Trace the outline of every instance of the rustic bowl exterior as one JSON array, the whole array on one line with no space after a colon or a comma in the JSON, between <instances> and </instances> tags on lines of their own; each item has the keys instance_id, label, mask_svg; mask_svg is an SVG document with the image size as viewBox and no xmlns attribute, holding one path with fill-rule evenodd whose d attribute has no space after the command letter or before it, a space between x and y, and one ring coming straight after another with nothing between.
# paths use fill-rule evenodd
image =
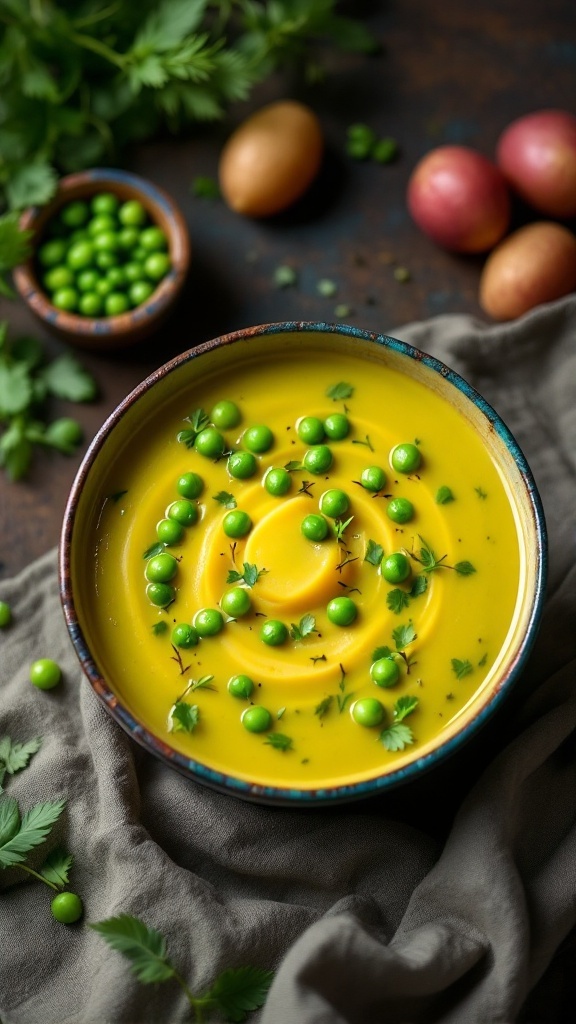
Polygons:
<instances>
[{"instance_id":1,"label":"rustic bowl exterior","mask_svg":"<svg viewBox=\"0 0 576 1024\"><path fill-rule=\"evenodd\" d=\"M56 196L45 206L28 208L21 217L20 226L33 231L33 244L38 243L46 226L59 210L70 201L88 198L100 191L113 192L122 202L137 199L145 207L152 221L164 231L168 239L171 269L147 300L135 308L117 316L91 318L59 309L53 305L38 279L34 257L14 270L13 279L16 289L35 315L55 334L78 347L101 351L132 345L156 329L170 312L184 285L190 262L190 245L187 225L181 212L171 197L162 189L150 181L126 171L109 168L95 168L61 178Z\"/></svg>"},{"instance_id":2,"label":"rustic bowl exterior","mask_svg":"<svg viewBox=\"0 0 576 1024\"><path fill-rule=\"evenodd\" d=\"M184 353L158 369L122 401L94 439L79 470L66 507L60 545L60 591L66 624L86 677L114 720L140 745L190 779L199 781L217 790L260 803L282 806L314 806L346 802L375 795L416 779L459 750L499 708L523 669L537 634L543 607L547 566L547 535L542 505L532 474L518 443L495 411L469 383L436 358L399 340L346 325L309 322L288 322L261 325L216 338ZM86 641L77 609L73 581L73 561L82 556L80 505L90 477L105 469L107 444L119 433L122 442L122 421L144 397L145 405L156 385L165 388L170 375L189 372L203 355L238 343L249 349L251 340L269 336L282 344L282 337L295 332L303 336L314 333L339 339L356 339L387 351L405 362L406 372L434 387L472 420L487 449L508 469L516 503L518 527L526 552L526 570L522 585L522 611L509 654L482 701L468 712L454 731L408 764L362 782L342 783L319 789L291 788L260 784L217 771L173 749L166 740L152 733L122 702L98 667L97 654Z\"/></svg>"}]
</instances>

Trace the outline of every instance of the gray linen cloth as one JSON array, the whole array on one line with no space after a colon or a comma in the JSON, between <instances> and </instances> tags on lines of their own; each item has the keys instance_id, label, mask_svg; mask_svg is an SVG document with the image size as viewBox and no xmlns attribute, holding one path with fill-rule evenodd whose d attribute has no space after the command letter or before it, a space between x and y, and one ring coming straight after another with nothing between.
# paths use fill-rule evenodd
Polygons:
<instances>
[{"instance_id":1,"label":"gray linen cloth","mask_svg":"<svg viewBox=\"0 0 576 1024\"><path fill-rule=\"evenodd\" d=\"M277 970L266 1006L250 1018L263 1024L379 1024L383 1022L555 1022L573 1020L576 904L576 526L576 296L572 296L506 326L488 326L469 317L449 315L389 332L443 359L476 386L512 428L532 467L544 502L550 537L549 586L541 633L524 672L507 704L462 751L420 781L374 799L346 806L296 810L253 805L191 783L137 747L112 721L83 678L65 629L59 603L55 551L47 554L15 579L0 583L0 596L13 605L14 624L0 633L0 733L21 741L42 734L44 743L27 769L8 779L7 790L26 808L39 801L67 797L67 811L51 838L63 842L75 858L70 885L85 900L85 922L67 928L51 919L49 890L35 881L14 884L16 872L0 872L0 1016L4 1024L174 1024L189 1019L186 999L175 983L144 987L132 976L127 961L84 923L124 912L139 916L166 935L171 956L193 991L203 991L222 968L250 963ZM39 692L27 682L30 661L48 655L62 664L65 682L55 691Z\"/></svg>"}]
</instances>

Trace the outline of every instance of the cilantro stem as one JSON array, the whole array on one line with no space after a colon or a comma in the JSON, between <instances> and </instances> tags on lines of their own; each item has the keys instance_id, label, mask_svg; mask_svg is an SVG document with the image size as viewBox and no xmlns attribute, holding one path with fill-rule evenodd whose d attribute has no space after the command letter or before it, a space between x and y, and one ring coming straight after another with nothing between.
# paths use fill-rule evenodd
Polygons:
<instances>
[{"instance_id":1,"label":"cilantro stem","mask_svg":"<svg viewBox=\"0 0 576 1024\"><path fill-rule=\"evenodd\" d=\"M115 51L100 40L82 33L74 32L70 32L69 37L70 41L85 49L90 50L109 62L113 64L121 70L125 70L126 62L123 56Z\"/></svg>"},{"instance_id":2,"label":"cilantro stem","mask_svg":"<svg viewBox=\"0 0 576 1024\"><path fill-rule=\"evenodd\" d=\"M51 888L56 892L60 891L59 887L55 884L51 882L38 872L26 865L22 863L13 866L25 871Z\"/></svg>"}]
</instances>

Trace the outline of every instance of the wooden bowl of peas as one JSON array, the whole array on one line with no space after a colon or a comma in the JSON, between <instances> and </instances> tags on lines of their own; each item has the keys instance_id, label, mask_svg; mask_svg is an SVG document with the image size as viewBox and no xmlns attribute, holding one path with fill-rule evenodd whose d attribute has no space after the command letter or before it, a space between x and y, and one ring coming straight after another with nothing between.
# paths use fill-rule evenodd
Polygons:
<instances>
[{"instance_id":1,"label":"wooden bowl of peas","mask_svg":"<svg viewBox=\"0 0 576 1024\"><path fill-rule=\"evenodd\" d=\"M190 246L187 227L182 214L170 196L154 183L126 171L107 168L95 168L61 178L56 196L46 206L28 208L21 217L21 228L33 230L33 253L29 260L15 269L13 277L16 289L35 315L52 331L71 344L95 350L111 349L131 345L150 333L166 318L180 293L189 268Z\"/></svg>"}]
</instances>

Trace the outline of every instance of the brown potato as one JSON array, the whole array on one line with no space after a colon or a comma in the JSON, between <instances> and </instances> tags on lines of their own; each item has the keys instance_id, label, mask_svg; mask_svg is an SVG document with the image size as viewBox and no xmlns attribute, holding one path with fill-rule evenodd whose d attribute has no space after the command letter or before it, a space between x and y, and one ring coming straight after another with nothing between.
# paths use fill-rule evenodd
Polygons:
<instances>
[{"instance_id":1,"label":"brown potato","mask_svg":"<svg viewBox=\"0 0 576 1024\"><path fill-rule=\"evenodd\" d=\"M479 304L488 315L497 320L510 320L520 316L537 305L557 299L576 289L576 237L565 227L552 222L541 221L529 224L512 233L495 248L487 259L482 272L479 289Z\"/></svg>"},{"instance_id":2,"label":"brown potato","mask_svg":"<svg viewBox=\"0 0 576 1024\"><path fill-rule=\"evenodd\" d=\"M320 167L323 150L323 138L319 120L312 110L299 102L288 100L267 105L244 121L232 134L223 148L219 163L219 183L224 200L236 212L253 217L266 217L281 211L300 198L313 181Z\"/></svg>"}]
</instances>

